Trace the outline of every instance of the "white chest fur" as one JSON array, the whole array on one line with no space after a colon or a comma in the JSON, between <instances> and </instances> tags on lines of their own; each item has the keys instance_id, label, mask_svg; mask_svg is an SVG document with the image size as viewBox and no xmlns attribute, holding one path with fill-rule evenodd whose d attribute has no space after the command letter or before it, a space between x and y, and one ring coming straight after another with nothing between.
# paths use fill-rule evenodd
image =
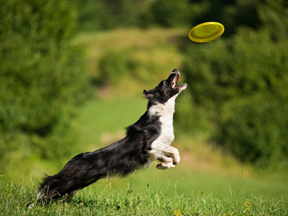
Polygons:
<instances>
[{"instance_id":1,"label":"white chest fur","mask_svg":"<svg viewBox=\"0 0 288 216\"><path fill-rule=\"evenodd\" d=\"M175 96L171 98L164 104L159 103L150 108L149 113L151 115L156 115L160 117L159 120L161 124L161 130L160 134L158 138L152 142L149 160L150 164L157 159L165 163L158 164L157 167L159 169L165 169L174 167L178 163L180 162L180 157L179 152L175 147L170 146L174 138L173 117L175 110L175 100L177 96L176 94Z\"/></svg>"},{"instance_id":2,"label":"white chest fur","mask_svg":"<svg viewBox=\"0 0 288 216\"><path fill-rule=\"evenodd\" d=\"M175 110L175 100L177 96L176 94L175 96L171 98L164 104L159 103L150 108L149 113L151 115L155 115L160 116L159 120L161 123L161 131L159 137L152 143L160 143L168 145L170 145L174 139L173 117Z\"/></svg>"}]
</instances>

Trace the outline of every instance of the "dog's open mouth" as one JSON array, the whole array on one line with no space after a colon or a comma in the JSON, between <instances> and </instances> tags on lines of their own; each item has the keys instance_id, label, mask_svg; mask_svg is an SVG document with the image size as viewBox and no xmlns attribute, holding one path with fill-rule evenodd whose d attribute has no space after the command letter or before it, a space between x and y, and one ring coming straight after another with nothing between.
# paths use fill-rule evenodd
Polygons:
<instances>
[{"instance_id":1,"label":"dog's open mouth","mask_svg":"<svg viewBox=\"0 0 288 216\"><path fill-rule=\"evenodd\" d=\"M179 90L183 90L186 89L187 85L186 83L182 83L181 85L177 86L177 83L180 76L180 74L181 73L177 72L174 79L173 80L171 86L172 84L172 88L175 88L173 89L178 88Z\"/></svg>"}]
</instances>

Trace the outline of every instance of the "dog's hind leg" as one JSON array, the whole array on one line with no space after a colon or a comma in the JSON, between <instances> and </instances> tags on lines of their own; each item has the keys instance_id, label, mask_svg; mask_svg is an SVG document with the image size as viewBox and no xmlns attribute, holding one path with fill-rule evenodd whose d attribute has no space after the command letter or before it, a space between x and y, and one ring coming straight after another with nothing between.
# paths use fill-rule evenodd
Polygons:
<instances>
[{"instance_id":1,"label":"dog's hind leg","mask_svg":"<svg viewBox=\"0 0 288 216\"><path fill-rule=\"evenodd\" d=\"M99 177L95 178L92 178L80 184L72 189L69 190L69 192L67 192L67 199L71 199L77 192L85 187L89 186L89 185L94 183L95 182L99 180Z\"/></svg>"}]
</instances>

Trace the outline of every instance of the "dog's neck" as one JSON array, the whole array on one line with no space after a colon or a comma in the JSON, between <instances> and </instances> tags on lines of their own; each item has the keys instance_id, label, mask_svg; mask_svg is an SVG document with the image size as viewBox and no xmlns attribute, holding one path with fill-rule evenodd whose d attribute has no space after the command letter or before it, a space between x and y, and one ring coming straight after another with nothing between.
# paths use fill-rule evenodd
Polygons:
<instances>
[{"instance_id":1,"label":"dog's neck","mask_svg":"<svg viewBox=\"0 0 288 216\"><path fill-rule=\"evenodd\" d=\"M173 119L173 115L175 111L175 100L177 96L178 95L175 95L167 101L167 102L163 104L159 102L155 102L149 106L148 111L149 115L152 116L157 116L161 117L168 118L168 117Z\"/></svg>"}]
</instances>

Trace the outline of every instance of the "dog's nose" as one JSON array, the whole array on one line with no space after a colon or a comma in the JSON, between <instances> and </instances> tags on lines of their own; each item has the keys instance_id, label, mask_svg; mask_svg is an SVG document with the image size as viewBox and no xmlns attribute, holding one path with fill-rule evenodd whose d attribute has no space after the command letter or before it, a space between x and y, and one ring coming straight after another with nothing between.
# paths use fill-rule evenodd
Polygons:
<instances>
[{"instance_id":1,"label":"dog's nose","mask_svg":"<svg viewBox=\"0 0 288 216\"><path fill-rule=\"evenodd\" d=\"M172 70L171 74L174 74L180 72L176 69Z\"/></svg>"}]
</instances>

